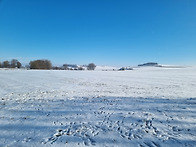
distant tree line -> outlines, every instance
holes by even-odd
[[[70,64],[63,64],[62,68],[61,66],[60,68],[63,70],[86,70],[84,69],[90,70],[94,70],[96,67],[97,66],[93,63],[91,63],[87,65],[78,66],[80,65]]]
[[[147,63],[137,65],[139,66],[159,66],[159,64],[155,62],[149,62]]]
[[[84,69],[90,70],[94,70],[96,67],[97,66],[93,63],[91,63],[87,65],[80,66],[73,64],[62,64],[64,65],[60,67],[54,66],[56,67],[53,67],[51,61],[47,60],[33,60],[35,61],[31,61],[30,60],[29,65],[26,66],[26,68],[31,69],[42,69],[46,70],[50,69],[59,70],[86,70]],[[17,59],[13,59],[10,61],[6,61],[8,60],[1,62],[0,63],[0,68],[21,68],[22,66],[22,65]]]
[[[57,66],[51,67],[55,70],[86,70],[84,69],[90,70],[94,70],[96,67],[97,66],[93,63],[91,63],[87,65],[81,65],[81,66],[74,64],[63,64],[63,66]]]
[[[0,68],[21,68],[22,64],[16,59],[12,59],[11,61],[5,60],[7,61],[0,62]]]

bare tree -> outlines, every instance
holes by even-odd
[[[17,66],[17,64],[18,60],[14,59],[12,59],[10,65],[11,68],[16,68]]]
[[[90,70],[94,70],[96,66],[94,63],[90,63],[89,65],[88,63],[87,69]]]
[[[0,68],[2,68],[2,63],[0,61]]]
[[[17,68],[21,68],[22,64],[18,61],[17,62]]]
[[[21,63],[16,59],[12,59],[11,62],[10,67],[13,68],[17,68],[15,67],[20,68],[21,67]]]
[[[9,68],[10,66],[9,61],[4,61],[3,64],[3,68]]]

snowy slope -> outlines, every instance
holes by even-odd
[[[172,146],[196,146],[196,140],[196,68],[160,68],[151,67],[147,68],[138,68],[132,71],[57,71],[27,70],[0,70],[0,140],[0,146],[75,146]]]

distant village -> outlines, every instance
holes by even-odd
[[[55,66],[51,68],[54,70],[87,70],[88,69],[89,65],[84,65],[70,64],[63,64],[63,66]],[[97,66],[93,63],[90,63],[95,65],[90,65],[91,66],[95,67],[94,68],[93,71],[96,67]]]

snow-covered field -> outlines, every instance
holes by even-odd
[[[137,68],[132,71],[55,71],[29,70],[0,70],[0,147],[8,146],[13,147],[21,147],[56,146],[62,147],[63,146],[123,146],[153,147],[170,146],[196,146],[196,68],[191,67],[183,68],[155,68]]]

